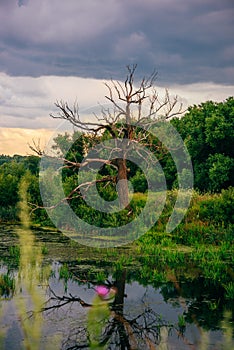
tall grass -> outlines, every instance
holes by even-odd
[[[21,326],[24,337],[24,345],[27,350],[39,350],[40,346],[40,342],[43,323],[43,319],[40,312],[44,299],[38,286],[40,284],[42,267],[41,268],[42,260],[41,247],[35,244],[35,239],[30,227],[30,220],[28,204],[27,202],[28,198],[27,192],[29,183],[27,177],[27,172],[22,178],[19,187],[19,193],[20,201],[18,205],[19,209],[19,215],[21,222],[21,227],[18,231],[19,239],[20,256],[19,265],[19,271],[17,285],[17,293],[15,297],[15,301],[21,322]],[[24,295],[28,295],[33,313],[33,318],[30,319],[26,316],[28,311],[28,302]]]

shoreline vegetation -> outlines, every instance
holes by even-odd
[[[234,252],[233,248],[234,238],[233,211],[229,212],[233,203],[233,199],[234,187],[223,191],[219,194],[208,194],[202,195],[195,192],[191,200],[191,204],[183,221],[175,230],[170,233],[166,233],[164,228],[171,211],[171,207],[176,196],[176,191],[169,191],[168,199],[161,217],[151,230],[132,243],[125,246],[113,248],[96,248],[86,247],[85,251],[90,252],[95,258],[95,252],[101,256],[101,260],[97,257],[97,264],[101,266],[109,265],[119,269],[124,268],[131,268],[131,266],[148,266],[145,270],[141,267],[141,272],[148,281],[155,282],[172,280],[172,273],[176,275],[176,279],[186,276],[193,279],[200,277],[212,281],[221,285],[224,290],[225,296],[228,300],[234,300],[234,287],[233,276]],[[83,246],[63,235],[55,227],[31,222],[31,228],[36,235],[38,230],[45,235],[60,237],[65,242],[70,242],[71,247],[76,248],[80,250]],[[69,269],[74,269],[74,259],[71,261],[65,259],[64,262]],[[144,203],[143,199],[146,195],[138,194],[137,206]],[[45,241],[42,254],[46,254],[50,248]],[[84,257],[78,257],[84,265],[87,258],[85,254]],[[10,226],[10,222],[6,223],[0,222],[1,226]],[[19,222],[14,222],[14,225],[19,225]],[[187,270],[189,265],[191,271]]]
[[[192,161],[194,172],[194,188],[191,203],[181,223],[170,233],[165,233],[165,228],[172,211],[177,196],[178,186],[175,165],[172,158],[166,152],[162,158],[161,149],[157,149],[157,140],[153,140],[155,144],[155,154],[160,158],[167,185],[167,194],[164,208],[158,220],[147,233],[131,244],[131,248],[139,261],[132,259],[136,263],[143,261],[147,265],[147,259],[157,261],[166,268],[167,264],[175,262],[179,272],[187,258],[194,262],[204,270],[204,276],[219,281],[225,287],[230,298],[234,298],[233,268],[234,256],[233,252],[234,234],[234,190],[233,129],[234,99],[231,97],[221,103],[215,103],[211,101],[189,108],[187,113],[183,117],[172,119],[171,123],[176,127],[188,149]],[[19,224],[19,193],[23,183],[27,182],[27,201],[39,207],[43,205],[40,194],[39,183],[39,166],[40,158],[36,156],[16,156],[11,157],[2,155],[0,159],[0,224]],[[141,212],[147,200],[147,188],[146,179],[140,169],[129,163],[129,180],[133,183],[134,193],[130,204],[133,213],[128,217],[129,208],[109,217],[87,206],[81,198],[75,198],[71,205],[76,214],[82,219],[93,222],[100,227],[117,227],[128,222]],[[80,137],[76,143],[75,135],[59,135],[55,141],[55,150],[72,145],[67,156],[72,161],[75,153],[76,159],[82,160],[89,139]],[[49,219],[45,209],[36,209],[31,216],[31,226],[47,232],[58,232]],[[73,168],[65,168],[62,174],[65,195],[71,192],[77,180],[77,174]],[[107,185],[100,184],[98,191],[105,200],[111,200],[116,198],[116,190],[112,184]],[[108,249],[102,248],[103,254],[117,256],[122,248]],[[100,176],[108,176],[112,170],[107,167],[102,169]],[[120,258],[116,262],[125,265],[129,262],[127,257]],[[166,269],[161,276],[160,271],[156,271],[154,278],[165,277]],[[70,244],[77,244],[72,240]]]
[[[184,237],[181,236],[181,241],[186,241],[186,231],[188,240],[188,234],[192,235],[187,242],[192,244],[196,242],[196,240],[204,242],[217,244],[226,235],[230,234],[230,240],[234,238],[234,234],[233,230],[234,226],[234,187],[230,187],[227,189],[223,190],[219,193],[209,193],[201,194],[194,190],[192,196],[191,201],[183,220],[171,233],[166,234],[164,231],[167,222],[173,209],[173,205],[177,196],[177,189],[167,191],[167,198],[162,212],[158,220],[149,231],[150,234],[154,233],[160,236],[160,235],[164,233],[169,236],[175,236],[180,237],[184,232]],[[31,227],[44,229],[47,230],[59,231],[50,220],[46,214],[44,209],[36,209],[40,211],[44,213],[37,214],[34,212],[31,213]],[[19,215],[20,211],[18,205],[4,208],[0,207],[0,224],[20,224],[20,219]],[[134,193],[132,203],[132,207],[139,210],[143,208],[147,200],[147,193]],[[45,220],[42,220],[42,214]],[[154,196],[158,196],[156,192]],[[122,215],[126,215],[124,211]]]

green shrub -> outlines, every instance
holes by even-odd
[[[229,282],[228,284],[224,286],[226,292],[225,294],[225,298],[230,300],[234,300],[234,282]]]
[[[12,222],[17,221],[18,217],[17,212],[17,210],[15,206],[9,206],[3,207],[5,206],[0,206],[0,222]]]
[[[134,190],[134,192],[139,192],[144,193],[148,188],[147,181],[145,175],[139,171],[137,171],[135,175],[132,177],[131,182],[133,186]]]
[[[199,218],[203,221],[212,222],[216,224],[223,224],[224,227],[226,227],[230,224],[234,224],[234,188],[230,186],[230,188],[226,190],[222,190],[221,194],[211,196],[210,198],[200,202]]]

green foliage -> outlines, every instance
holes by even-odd
[[[107,277],[104,271],[103,270],[99,270],[101,271],[98,271],[96,275],[96,279],[97,283],[104,283]]]
[[[10,246],[9,249],[9,253],[11,260],[15,261],[18,264],[20,260],[20,250],[19,246]]]
[[[231,186],[234,186],[234,162],[233,160],[234,150],[233,146],[234,142],[234,99],[231,97],[225,101],[220,103],[209,101],[196,106],[190,107],[184,117],[180,119],[173,119],[172,123],[177,129],[184,140],[190,154],[193,164],[195,180],[195,188],[204,191],[218,192]]]
[[[41,250],[41,251],[43,255],[47,255],[49,251],[47,246],[46,245],[47,244],[42,245]]]
[[[186,325],[186,323],[184,315],[178,315],[178,324],[179,328],[184,328]]]
[[[14,293],[15,289],[15,281],[14,277],[13,277],[9,275],[11,274],[8,273],[0,275],[0,295],[6,297],[8,297]]]
[[[230,300],[234,300],[234,282],[229,282],[228,284],[224,286],[226,292],[225,294],[225,298]]]
[[[206,222],[210,223],[214,223],[217,225],[222,225],[222,227],[227,227],[231,224],[234,225],[234,188],[230,186],[230,188],[226,190],[222,190],[221,194],[215,195],[208,198],[199,202],[199,219]]]
[[[32,156],[26,157],[16,155],[15,157],[0,156],[0,221],[16,221],[18,218],[18,211],[17,204],[19,200],[19,185],[22,177],[27,174],[29,185],[29,192],[31,192],[30,198],[33,203],[37,203],[40,201],[40,197],[38,183],[38,171],[39,157]]]
[[[226,156],[222,154],[217,153],[209,156],[207,161],[208,167],[208,171],[209,181],[208,190],[216,192],[220,192],[223,188],[226,188],[230,183],[230,179],[232,184],[233,183],[234,177],[234,159],[228,156]]]
[[[40,158],[36,156],[31,155],[27,157],[24,157],[23,163],[25,168],[29,170],[31,174],[36,175],[38,175],[39,171],[39,166]]]
[[[12,157],[11,156],[2,154],[1,156],[0,154],[0,166],[5,163],[10,162],[12,161]]]
[[[143,174],[139,169],[133,177],[132,176],[131,182],[133,186],[135,192],[139,192],[144,193],[147,189],[148,188],[147,184],[147,180],[144,174]]]
[[[0,186],[1,190],[0,193],[0,206],[7,208],[11,206],[15,206],[19,199],[18,196],[18,185],[19,177],[10,173],[6,173],[6,169],[4,169],[4,170],[0,175]]]
[[[6,222],[16,222],[18,219],[17,210],[16,206],[9,206],[5,207],[3,206],[1,207],[0,208],[0,223],[1,221]]]
[[[67,282],[70,277],[71,279],[71,273],[69,271],[67,264],[65,264],[61,266],[59,270],[59,278],[63,279]]]

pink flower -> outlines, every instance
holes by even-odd
[[[99,285],[101,286],[96,286],[95,289],[96,292],[99,296],[104,297],[109,293],[109,288],[103,285]]]

